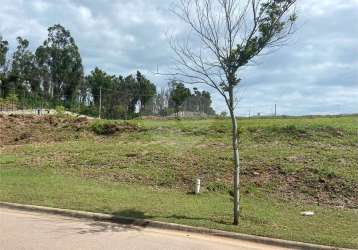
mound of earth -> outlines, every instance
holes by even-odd
[[[78,136],[77,132],[88,125],[89,121],[87,118],[72,118],[53,116],[17,115],[0,115],[0,145],[11,145],[33,143],[42,142],[44,143],[63,140],[67,138],[70,139]]]
[[[47,143],[59,141],[72,140],[78,139],[82,136],[88,136],[94,133],[104,135],[112,135],[118,132],[128,132],[137,131],[139,127],[125,123],[111,123],[101,122],[101,133],[93,129],[96,122],[86,117],[56,116],[51,115],[47,116],[23,115],[4,115],[0,114],[0,146],[9,145],[16,145],[34,143]]]

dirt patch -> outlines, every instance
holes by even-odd
[[[197,148],[202,149],[211,148],[222,149],[229,148],[230,145],[226,144],[227,143],[217,142],[209,142],[211,143],[200,144],[196,146]]]
[[[121,122],[94,121],[84,117],[56,116],[14,115],[0,115],[0,145],[13,145],[33,143],[49,143],[58,141],[73,140],[77,140],[82,136],[109,135],[113,135],[117,133],[142,131],[138,126],[132,124]]]
[[[286,172],[279,166],[271,165],[261,169],[250,168],[243,171],[243,185],[245,186],[254,185],[259,188],[267,188],[269,185],[279,197],[291,200],[299,200],[311,204],[326,205],[336,207],[358,208],[358,183],[353,182],[337,176],[332,173],[322,173],[315,169],[307,168],[291,173]]]
[[[256,141],[269,141],[275,138],[287,138],[291,140],[294,139],[310,139],[315,137],[328,138],[339,138],[345,136],[346,132],[344,129],[331,126],[300,126],[291,125],[287,126],[283,126],[263,127],[250,127],[245,130],[251,138]]]
[[[27,132],[26,132],[24,133],[23,133],[18,137],[15,138],[15,141],[20,141],[29,140],[31,137],[32,136],[31,133]]]
[[[87,127],[90,121],[85,118],[59,117],[60,116],[45,116],[23,115],[0,115],[0,146],[5,145],[13,145],[33,143],[48,143],[52,142],[78,138],[79,132]]]
[[[76,138],[76,126],[83,126],[89,121],[83,121],[79,124],[76,119],[53,116],[44,116],[22,115],[11,115],[7,116],[3,115],[0,118],[0,145],[12,145],[32,143],[47,143],[57,141],[61,141],[70,138]]]
[[[324,174],[320,173],[315,169],[304,169],[296,173],[284,176],[280,175],[281,182],[283,185],[278,189],[288,197],[296,198],[312,203],[341,207],[342,206],[350,208],[358,208],[358,183],[344,179],[344,178],[336,176],[332,173]]]

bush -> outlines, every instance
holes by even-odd
[[[56,114],[59,115],[64,115],[65,111],[65,110],[64,106],[56,106],[55,111],[56,109]]]
[[[125,122],[121,123],[113,121],[103,120],[97,120],[91,124],[90,128],[95,134],[100,135],[112,135],[116,133],[117,132],[131,132],[140,130],[139,126]]]
[[[113,123],[115,122],[103,121],[98,120],[91,124],[91,129],[95,134],[100,135],[110,135],[114,134],[117,130],[116,129],[116,124]]]

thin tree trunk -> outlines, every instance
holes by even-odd
[[[233,179],[234,185],[233,189],[234,195],[234,209],[233,213],[234,215],[234,219],[233,223],[234,225],[238,225],[239,224],[240,202],[240,161],[238,145],[238,128],[234,110],[234,101],[233,92],[231,89],[230,94],[230,114],[232,122],[232,146],[233,150],[234,170],[234,175]]]

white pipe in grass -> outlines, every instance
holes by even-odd
[[[194,189],[195,194],[199,194],[200,193],[201,185],[201,179],[197,178],[195,184],[195,191]]]

